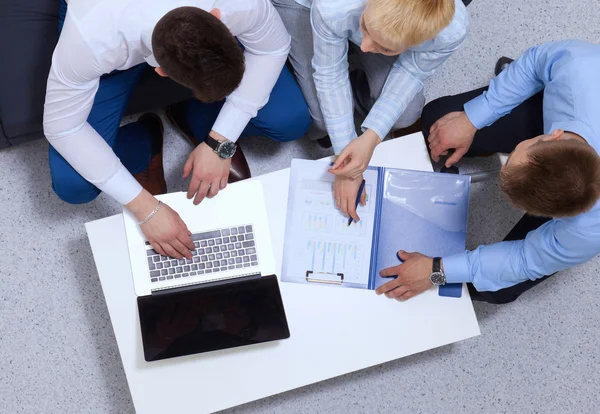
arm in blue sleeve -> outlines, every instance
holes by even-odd
[[[494,291],[515,285],[524,281],[537,279],[585,262],[589,260],[600,252],[600,208],[595,206],[594,210],[576,217],[553,220],[528,233],[524,240],[504,242],[479,247],[473,251],[465,252],[443,258],[443,264],[448,282],[472,282],[478,291]]]
[[[549,74],[547,69],[551,66],[553,56],[557,55],[564,46],[564,42],[555,42],[540,45],[526,50],[523,55],[511,64],[490,82],[488,91],[466,103],[464,109],[471,123],[478,129],[488,126],[511,111],[517,106],[544,88],[545,84],[549,81]]]

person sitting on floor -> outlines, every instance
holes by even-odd
[[[478,247],[474,250],[443,257],[438,264],[445,276],[436,282],[467,282],[473,299],[496,303],[512,302],[526,291],[559,271],[584,263],[600,253],[600,118],[598,114],[600,110],[600,46],[578,39],[543,44],[529,49],[517,60],[511,63],[487,87],[454,96],[441,97],[425,106],[422,119],[423,133],[428,139],[432,158],[436,161],[454,151],[445,162],[448,168],[463,157],[493,152],[512,152],[500,173],[500,188],[510,202],[526,213],[502,242]],[[399,251],[402,264],[382,271],[381,276],[398,277],[379,288],[376,292],[392,298],[407,299],[431,287],[432,259],[421,254]]]
[[[263,135],[278,141],[288,141],[302,137],[310,124],[308,109],[299,88],[285,64],[290,46],[290,37],[276,11],[268,0],[220,0],[208,2],[183,0],[108,0],[92,2],[61,0],[59,19],[60,37],[53,55],[47,86],[44,114],[44,132],[51,145],[49,159],[53,190],[62,200],[75,204],[90,202],[103,191],[128,208],[143,224],[142,231],[158,253],[178,258],[189,257],[194,247],[187,228],[177,213],[153,197],[166,191],[162,160],[163,128],[158,115],[144,114],[135,122],[118,128],[129,97],[142,73],[151,66],[162,76],[167,76],[192,90],[196,98],[168,110],[169,117],[195,146],[184,166],[184,178],[192,176],[187,195],[197,204],[206,196],[213,197],[231,181],[249,177],[249,169],[235,142],[240,136]]]
[[[309,134],[314,139],[329,135],[337,159],[331,171],[335,175],[334,196],[337,205],[344,214],[358,220],[355,204],[363,173],[369,163],[375,147],[392,129],[407,128],[419,119],[424,103],[423,82],[462,45],[467,35],[469,22],[468,12],[461,0],[272,0],[293,39],[290,55],[290,61],[308,104],[313,121]],[[354,107],[366,117],[362,125],[362,135],[357,137],[354,118]],[[348,67],[354,57],[357,61],[357,70]],[[366,193],[362,192],[363,205]]]

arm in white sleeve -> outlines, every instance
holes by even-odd
[[[289,35],[279,15],[269,0],[249,0],[245,12],[235,12],[230,15],[224,15],[223,20],[244,47],[245,71],[241,82],[237,89],[227,98],[213,126],[213,130],[235,143],[248,123],[267,102],[273,88],[279,77],[289,53],[291,40]]]
[[[600,252],[600,211],[593,211],[571,218],[552,220],[544,224],[537,229],[528,233],[524,240],[508,241],[480,247],[474,250],[444,257],[443,264],[448,282],[472,282],[478,291],[494,291],[515,285],[524,281],[537,279],[585,262],[589,260]]]
[[[87,122],[99,84],[102,72],[91,53],[81,39],[77,37],[78,32],[70,30],[66,25],[53,56],[48,80],[43,122],[45,136],[49,142],[67,161],[75,170],[87,180],[122,204],[127,204],[141,192],[142,188],[122,164],[111,148],[97,132]]]

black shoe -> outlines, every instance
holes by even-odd
[[[153,157],[157,155],[162,152],[164,128],[160,117],[153,113],[145,113],[138,118],[138,122],[140,122],[145,125],[149,132],[152,142],[152,147],[151,154]]]
[[[331,140],[330,140],[329,136],[325,136],[325,137],[318,139],[317,140],[318,145],[323,148],[326,149],[330,149],[332,146]]]
[[[500,74],[502,70],[504,70],[508,65],[514,61],[515,60],[504,56],[500,58],[499,58],[495,66],[495,68],[494,72],[496,76]]]
[[[167,187],[164,175],[162,151],[163,145],[163,125],[161,119],[156,114],[150,113],[146,113],[137,120],[145,125],[148,130],[152,140],[151,159],[147,169],[144,171],[134,175],[134,178],[148,191],[153,195],[165,194],[167,191]]]

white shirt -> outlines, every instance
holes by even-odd
[[[125,70],[144,62],[154,67],[159,67],[152,53],[151,36],[156,23],[168,12],[181,6],[195,6],[207,11],[217,8],[221,11],[221,20],[244,47],[245,71],[241,84],[227,99],[212,129],[232,141],[236,141],[251,118],[255,117],[259,109],[265,105],[285,63],[290,47],[290,38],[278,14],[269,0],[70,0],[64,26],[53,56],[48,82],[44,112],[44,132],[51,145],[88,181],[123,204],[130,203],[143,189],[122,164],[110,147],[87,122],[102,75],[118,70]]]

